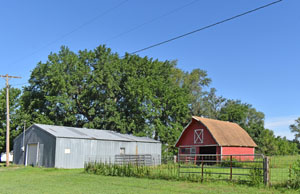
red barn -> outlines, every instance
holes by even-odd
[[[179,154],[215,154],[226,155],[249,154],[254,154],[255,148],[257,146],[247,132],[237,124],[230,122],[211,119],[193,116],[191,122],[186,126],[178,140],[175,146],[179,149]],[[253,156],[249,156],[240,160],[248,159],[253,160]]]

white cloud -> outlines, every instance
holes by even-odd
[[[288,140],[289,138],[291,141],[294,137],[294,134],[290,132],[289,126],[294,123],[295,123],[295,120],[300,116],[298,115],[292,115],[288,116],[280,117],[266,118],[265,125],[266,128],[273,130],[276,136],[282,136],[280,137],[286,136]]]

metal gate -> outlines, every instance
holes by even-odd
[[[269,183],[269,171],[268,158],[261,154],[246,154],[232,155],[210,154],[179,154],[178,159],[179,175],[182,176],[186,175],[191,176],[197,176],[200,180],[207,179],[214,179],[235,181],[249,181],[252,179],[249,177],[261,177],[257,178],[267,184]]]

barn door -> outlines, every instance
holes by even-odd
[[[37,165],[38,159],[38,144],[36,143],[31,143],[33,144],[28,144],[27,147],[27,160],[26,165],[35,166]]]

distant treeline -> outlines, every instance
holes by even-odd
[[[246,130],[258,145],[257,151],[268,155],[285,154],[294,154],[298,153],[297,143],[281,137],[275,137],[274,132],[264,127],[264,114],[258,111],[249,104],[236,100],[227,99],[216,95],[216,89],[210,87],[211,80],[207,75],[206,71],[199,69],[195,69],[190,72],[185,72],[176,67],[176,61],[161,61],[150,58],[127,54],[121,57],[104,46],[100,46],[93,50],[85,50],[75,53],[64,47],[57,53],[51,53],[46,62],[39,62],[32,72],[29,80],[29,84],[21,90],[17,88],[10,88],[11,126],[11,139],[17,136],[22,130],[24,123],[28,126],[34,123],[38,123],[91,128],[113,130],[123,133],[130,133],[135,135],[152,137],[161,141],[164,145],[163,150],[167,150],[170,154],[176,152],[174,145],[181,132],[193,115],[229,121],[237,123]],[[0,95],[0,152],[4,151],[5,147],[6,110],[5,101],[6,90],[2,89]]]

